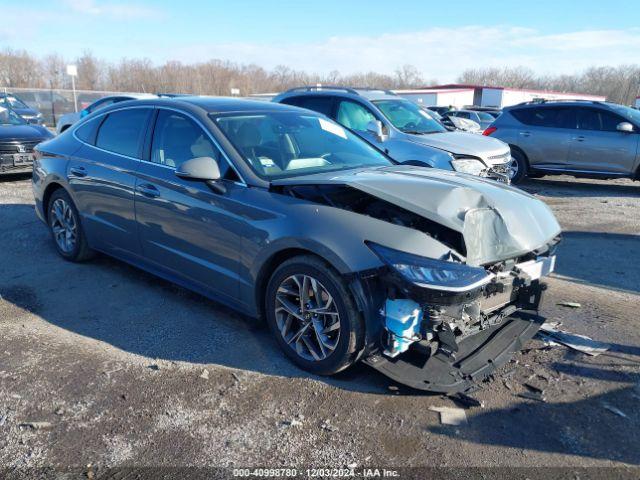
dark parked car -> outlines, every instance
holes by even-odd
[[[54,126],[58,117],[64,114],[74,111],[74,105],[73,101],[56,92],[45,90],[34,90],[20,93],[20,99],[30,107],[37,110],[42,113],[44,125]]]
[[[31,171],[34,158],[34,147],[39,143],[54,137],[44,126],[30,124],[10,109],[4,107],[0,107],[0,174],[27,172]]]
[[[518,189],[464,174],[397,163],[338,124],[317,113],[290,106],[247,100],[186,97],[123,102],[96,111],[53,140],[39,146],[33,178],[37,215],[47,224],[59,254],[70,262],[88,259],[94,250],[104,252],[226,304],[251,316],[265,317],[284,353],[301,367],[318,374],[333,374],[361,359],[394,379],[424,390],[462,391],[501,365],[535,333],[544,319],[536,314],[543,286],[540,279],[554,268],[553,250],[561,229],[547,205]]]
[[[22,100],[17,96],[11,93],[0,93],[0,105],[5,107],[11,109],[25,119],[28,123],[37,124],[43,124],[43,115],[37,109],[30,107]]]
[[[510,144],[513,160],[512,169],[515,173],[513,181],[518,182],[527,175],[534,176],[562,173],[578,177],[615,178],[625,177],[640,180],[640,112],[625,106],[606,102],[581,101],[545,102],[537,101],[506,108],[484,133]]]

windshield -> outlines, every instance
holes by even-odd
[[[478,111],[476,112],[479,117],[481,121],[485,121],[492,122],[494,121],[496,117],[495,117],[490,114],[486,112],[480,111]]]
[[[386,166],[393,164],[387,157],[358,137],[334,122],[325,118],[294,112],[264,112],[211,116],[230,141],[242,155],[258,176],[269,180],[324,172],[366,167]]]
[[[373,102],[394,126],[404,133],[423,134],[446,132],[444,126],[430,116],[416,104],[407,100],[380,100]]]
[[[607,104],[612,110],[620,115],[633,122],[636,126],[640,127],[640,111],[622,105],[616,104]]]
[[[11,110],[0,106],[0,125],[22,125],[26,123],[24,119]]]
[[[7,95],[2,98],[2,103],[12,108],[24,109],[28,109],[29,107],[23,102],[19,99],[11,95]]]

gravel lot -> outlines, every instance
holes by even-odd
[[[367,366],[358,366],[334,378],[313,377],[291,365],[278,350],[265,326],[199,296],[104,256],[82,265],[64,262],[56,254],[45,227],[35,217],[29,178],[17,177],[0,180],[0,467],[71,467],[98,472],[106,467],[141,466],[296,466],[337,467],[349,465],[383,467],[424,466],[448,467],[589,466],[640,466],[640,184],[629,181],[574,180],[568,177],[550,177],[528,182],[523,188],[543,198],[554,210],[564,230],[556,274],[551,278],[543,312],[551,321],[561,321],[565,329],[611,343],[611,356],[588,357],[563,347],[547,348],[538,339],[474,395],[485,406],[466,409],[469,424],[456,427],[440,425],[438,414],[429,406],[455,406],[452,400],[399,387]],[[546,403],[519,397],[527,381],[544,387]],[[580,302],[581,308],[560,307],[562,301]]]

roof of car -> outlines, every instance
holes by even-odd
[[[299,108],[287,105],[257,100],[251,100],[229,97],[190,96],[186,97],[179,97],[171,99],[159,99],[158,103],[170,105],[183,102],[191,104],[201,108],[210,113],[244,112],[249,111],[297,111]]]
[[[295,96],[326,96],[328,95],[349,98],[364,98],[368,100],[377,100],[398,99],[402,98],[388,90],[381,89],[334,86],[323,86],[317,87],[312,86],[310,87],[299,87],[291,89],[277,96],[274,100],[277,101],[284,98],[289,98]]]
[[[503,108],[506,109],[537,107],[545,106],[549,107],[564,106],[607,106],[608,102],[597,101],[576,99],[577,100],[545,100],[541,101],[539,100],[531,101],[509,106]]]

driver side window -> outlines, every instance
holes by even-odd
[[[209,157],[215,160],[218,164],[222,178],[230,178],[234,175],[227,161],[222,156],[219,149],[213,144],[204,130],[187,117],[176,112],[165,110],[160,110],[157,117],[153,136],[150,161],[156,164],[176,168],[184,162],[197,157]]]
[[[337,122],[338,122],[346,127],[356,131],[365,132],[369,123],[377,120],[376,118],[368,109],[361,105],[350,101],[341,101],[339,105],[336,117]]]

